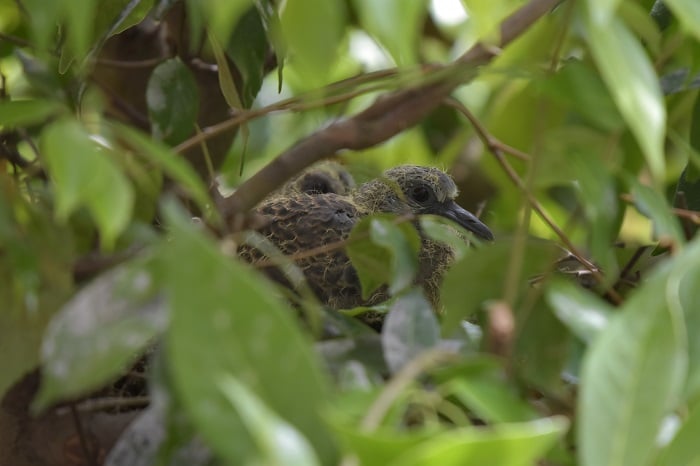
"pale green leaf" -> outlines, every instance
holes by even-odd
[[[663,449],[655,466],[696,466],[700,465],[700,449],[696,440],[700,437],[700,405],[696,404],[690,412],[673,439],[670,444]]]
[[[312,448],[302,434],[265,405],[263,401],[238,380],[230,375],[225,375],[219,383],[220,389],[240,415],[243,422],[257,446],[260,453],[258,460],[269,466],[313,466],[320,464]]]
[[[659,83],[652,64],[639,41],[635,38],[623,22],[613,17],[608,22],[602,23],[594,19],[595,13],[588,12],[586,25],[587,31],[586,39],[596,63],[607,86],[610,91],[617,106],[640,145],[651,173],[657,181],[663,180],[665,170],[663,144],[665,131],[666,113]]]
[[[215,452],[232,464],[243,464],[244,460],[256,454],[256,447],[245,420],[222,392],[216,381],[232,375],[256,394],[262,402],[302,433],[311,443],[322,460],[329,463],[334,454],[334,446],[320,418],[320,410],[327,397],[327,387],[310,343],[301,332],[293,310],[284,305],[268,282],[247,265],[221,254],[215,244],[170,205],[165,214],[173,237],[161,252],[164,286],[171,309],[171,325],[166,336],[169,370],[176,393],[202,436]]]
[[[288,51],[289,62],[293,63],[296,71],[313,86],[325,85],[332,69],[332,64],[336,61],[338,48],[344,32],[345,22],[345,9],[344,2],[339,0],[325,0],[320,2],[316,0],[289,0],[283,4],[280,14],[280,26]]]
[[[578,402],[579,421],[578,436],[580,461],[583,466],[608,466],[629,465],[642,466],[650,463],[655,449],[655,440],[663,420],[679,400],[687,367],[686,331],[678,299],[678,280],[670,267],[663,267],[623,304],[619,315],[611,319],[607,327],[592,344],[583,362],[580,396]]]
[[[402,66],[416,64],[418,57],[419,35],[421,31],[421,25],[426,14],[427,0],[385,0],[381,1],[369,0],[354,0],[354,4],[359,17],[360,25],[383,46],[388,50],[397,65]]]
[[[93,281],[70,300],[52,320],[43,339],[42,352],[42,385],[35,404],[39,408],[47,406],[57,401],[90,393],[120,374],[141,355],[154,338],[166,327],[167,313],[162,298],[155,295],[152,275],[141,260],[118,268],[103,275]]]
[[[133,206],[134,194],[131,184],[105,148],[99,146],[77,121],[65,118],[47,126],[42,133],[40,143],[50,176],[53,182],[56,198],[56,213],[59,219],[64,220],[79,207],[86,206],[102,234],[103,245],[109,247],[129,223]]]
[[[665,5],[670,9],[681,24],[688,32],[695,36],[695,40],[700,40],[700,3],[695,0],[665,0]]]

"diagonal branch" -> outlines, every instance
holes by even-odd
[[[442,103],[443,99],[461,84],[468,82],[474,77],[476,67],[490,62],[494,55],[494,48],[478,43],[449,66],[437,68],[438,79],[433,82],[402,90],[381,97],[366,109],[349,118],[334,123],[306,137],[287,150],[241,185],[233,194],[219,203],[219,208],[229,227],[235,230],[243,224],[244,215],[270,192],[292,176],[318,160],[345,149],[360,150],[376,145],[417,124]],[[522,34],[541,17],[558,4],[561,0],[531,0],[528,4],[515,12],[501,24],[501,40],[497,47],[504,47]]]

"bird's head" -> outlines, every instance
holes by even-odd
[[[332,193],[342,195],[346,195],[354,186],[354,181],[352,177],[343,166],[335,162],[328,161],[315,164],[289,183],[283,191],[292,192],[297,192],[309,194],[323,194]]]
[[[455,201],[458,191],[457,187],[451,177],[437,168],[409,165],[403,165],[386,171],[382,177],[371,181],[359,187],[354,196],[358,204],[372,212],[412,213],[417,215],[424,214],[438,215],[450,219],[482,239],[491,240],[495,237],[490,229],[474,215],[458,205]]]

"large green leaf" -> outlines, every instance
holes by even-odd
[[[234,63],[242,78],[241,97],[242,103],[245,108],[250,107],[262,85],[264,75],[263,74],[269,46],[264,23],[257,9],[252,7],[240,19],[226,47],[226,54]]]
[[[85,206],[93,217],[102,236],[103,246],[110,247],[118,236],[127,226],[131,218],[134,194],[132,186],[110,155],[107,149],[100,147],[77,121],[65,118],[46,127],[42,133],[40,142],[43,155],[54,186],[56,199],[56,213],[59,219],[64,220],[79,207]]]
[[[143,260],[120,267],[101,276],[93,281],[66,304],[52,320],[45,334],[42,347],[42,385],[36,401],[37,407],[44,407],[56,401],[89,393],[123,372],[134,360],[140,356],[157,335],[166,328],[167,314],[162,298],[155,295],[153,277]]]
[[[381,44],[388,50],[397,65],[402,66],[415,64],[418,58],[419,37],[428,2],[424,0],[386,0],[382,1],[366,0],[354,0],[354,4],[358,14],[360,25]]]
[[[649,168],[656,181],[663,181],[665,169],[663,145],[665,132],[666,112],[659,84],[653,65],[639,42],[632,34],[624,23],[613,15],[601,15],[596,9],[597,1],[590,0],[581,3],[586,5],[585,17],[586,39],[599,70],[617,106],[636,138],[645,156]]]
[[[163,268],[164,285],[171,308],[171,324],[166,340],[169,368],[177,394],[203,437],[221,457],[233,464],[240,464],[260,454],[253,440],[254,436],[242,416],[226,397],[217,382],[233,376],[257,395],[262,403],[301,432],[311,442],[322,461],[329,462],[333,456],[334,445],[320,418],[319,411],[327,399],[327,388],[309,343],[299,330],[293,311],[282,304],[268,282],[246,265],[221,254],[216,246],[170,206],[166,216],[172,232],[172,240],[164,246],[160,256]]]
[[[584,359],[581,380],[581,390],[578,402],[579,421],[578,434],[580,459],[583,466],[628,465],[642,466],[651,462],[655,448],[655,439],[664,418],[679,400],[687,367],[686,330],[678,300],[680,277],[671,267],[663,267],[626,301],[619,314],[611,319],[607,327],[592,344]]]

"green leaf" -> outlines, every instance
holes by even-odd
[[[42,385],[34,406],[42,409],[57,401],[88,394],[122,373],[134,360],[140,356],[157,335],[165,329],[167,322],[167,313],[162,298],[155,295],[153,276],[142,261],[137,261],[111,271],[94,280],[71,299],[52,320],[44,337],[42,349]]]
[[[316,87],[326,84],[332,70],[332,64],[337,60],[337,50],[343,36],[345,25],[345,6],[342,0],[327,0],[320,2],[316,0],[291,0],[286,2],[280,12],[280,28],[288,49],[290,63],[294,63],[295,69],[312,86]]]
[[[148,82],[146,93],[146,99],[154,137],[173,145],[180,143],[193,133],[199,108],[199,97],[197,84],[189,69],[182,62],[179,58],[171,58],[158,65],[154,70]]]
[[[107,35],[107,37],[117,34],[141,22],[151,10],[156,0],[98,0],[98,6],[99,14],[96,19],[95,31],[98,36]]]
[[[693,0],[664,0],[664,4],[672,11],[674,15],[686,31],[695,36],[695,40],[700,40],[700,3]]]
[[[529,466],[544,455],[567,430],[568,422],[564,417],[554,417],[516,424],[499,424],[485,428],[463,428],[445,432],[437,435],[413,448],[408,449],[404,454],[387,465],[393,466],[431,466],[438,465],[445,466],[472,465]]]
[[[398,298],[392,305],[382,327],[382,344],[386,362],[393,373],[398,372],[405,364],[409,362],[422,352],[434,347],[439,342],[439,325],[433,308],[420,291],[412,290]]]
[[[622,307],[620,313],[611,319],[606,329],[594,341],[584,359],[581,380],[581,390],[578,402],[579,424],[577,433],[580,459],[582,466],[629,465],[642,466],[651,462],[655,448],[655,439],[664,418],[679,400],[687,367],[686,331],[677,301],[679,278],[669,266],[660,268]]]
[[[461,0],[469,15],[467,24],[470,29],[470,39],[474,41],[483,40],[490,43],[497,43],[500,39],[500,31],[499,27],[500,23],[520,5],[524,2],[520,0],[498,0],[486,2],[477,0]]]
[[[49,174],[53,182],[56,198],[56,214],[60,220],[64,220],[79,207],[86,206],[101,231],[103,246],[110,247],[118,236],[126,227],[130,221],[134,197],[132,186],[115,162],[111,158],[106,150],[97,144],[77,121],[65,118],[46,127],[42,133],[40,141],[42,152],[46,162]]]
[[[636,180],[630,177],[627,182],[631,185],[631,193],[634,199],[634,202],[639,212],[648,217],[653,221],[654,233],[655,237],[669,241],[678,247],[682,246],[685,242],[683,232],[677,217],[672,214],[670,207],[662,194],[650,187],[643,185]]]
[[[226,48],[226,54],[234,63],[242,78],[241,100],[244,107],[249,109],[262,85],[265,62],[269,46],[263,20],[256,8],[250,8],[240,19]]]
[[[260,454],[256,460],[266,465],[273,466],[312,466],[320,464],[307,440],[291,425],[286,422],[270,409],[252,392],[243,384],[230,375],[226,375],[219,383],[219,386],[225,396],[240,415],[241,419],[257,446]]]
[[[697,440],[700,435],[700,404],[696,404],[690,412],[682,425],[669,445],[664,448],[661,453],[658,460],[655,464],[657,466],[698,466],[700,463],[700,449],[698,449]]]
[[[42,122],[61,111],[65,108],[56,101],[44,100],[16,100],[14,101],[0,101],[0,125],[14,127],[32,125]]]
[[[311,443],[322,461],[329,464],[334,454],[334,445],[320,418],[319,411],[327,399],[327,387],[310,344],[298,328],[293,310],[282,304],[270,284],[247,265],[221,254],[215,245],[171,206],[164,211],[173,236],[159,255],[164,276],[163,284],[171,307],[171,325],[166,337],[169,368],[177,395],[202,436],[217,454],[232,464],[242,464],[256,453],[253,435],[242,416],[225,396],[217,382],[229,376],[234,377],[256,394],[270,409],[301,432]]]
[[[576,335],[584,342],[591,342],[599,333],[605,329],[613,312],[613,307],[594,294],[567,280],[556,280],[549,284],[546,291],[547,301],[554,311],[555,315]]]
[[[657,182],[663,181],[665,169],[663,145],[665,130],[666,112],[658,80],[652,64],[641,45],[635,38],[623,22],[613,16],[607,17],[596,10],[597,2],[591,0],[587,1],[586,22],[587,41],[600,72],[620,112],[638,141],[652,175]]]
[[[137,130],[124,125],[116,125],[115,128],[118,135],[139,151],[139,154],[164,171],[169,177],[178,182],[197,204],[202,212],[210,211],[211,200],[202,181],[184,157],[174,154],[171,149],[159,142],[153,140]]]
[[[417,64],[418,54],[419,36],[426,12],[428,2],[424,0],[385,0],[381,1],[367,0],[354,0],[354,5],[359,17],[360,26],[365,30],[387,49],[397,65],[402,66]]]
[[[97,7],[96,0],[82,0],[78,2],[67,0],[57,0],[58,3],[62,3],[66,21],[67,45],[69,46],[73,56],[81,60],[86,56],[92,45],[93,39],[94,26],[97,12]]]
[[[362,286],[363,298],[367,298],[382,285],[389,284],[389,292],[393,294],[405,289],[412,284],[418,267],[417,251],[420,247],[420,237],[410,222],[395,223],[395,217],[387,215],[375,215],[363,219],[354,227],[348,241],[347,252],[358,275]]]

